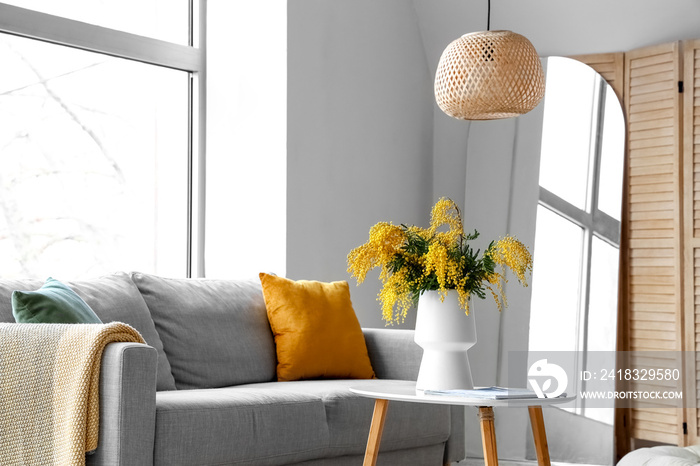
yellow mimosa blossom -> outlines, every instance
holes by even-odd
[[[390,223],[381,222],[371,227],[369,235],[369,241],[363,245],[352,250],[348,256],[348,272],[357,279],[358,284],[362,283],[371,269],[378,266],[382,267],[382,278],[385,278],[389,273],[384,267],[399,250],[407,237],[401,228]]]
[[[447,249],[444,245],[436,241],[435,243],[431,244],[425,257],[426,259],[426,273],[434,272],[441,289],[444,290],[446,283],[446,278],[448,273],[449,263]]]
[[[463,225],[460,211],[456,204],[451,199],[445,198],[441,198],[435,205],[431,212],[430,233],[435,234],[440,227],[446,225],[449,227],[447,234],[451,241],[456,241],[463,233]]]
[[[413,303],[410,295],[409,284],[407,280],[405,271],[398,271],[386,280],[382,289],[379,294],[377,299],[382,302],[382,317],[388,323],[398,322],[397,323],[403,322],[406,316],[408,311]],[[394,306],[398,307],[396,315],[394,313]]]
[[[448,249],[442,242],[433,242],[430,246],[425,256],[425,274],[435,273],[439,286],[443,301],[448,289],[455,288],[452,285],[457,283],[460,278],[459,262],[449,256]]]
[[[526,285],[526,274],[532,270],[532,258],[526,247],[515,238],[508,236],[493,243],[481,256],[469,246],[469,241],[478,237],[478,232],[465,236],[460,210],[452,200],[442,197],[432,209],[429,229],[403,225],[398,226],[385,222],[378,223],[370,229],[368,241],[348,254],[348,272],[357,279],[358,285],[364,281],[368,272],[379,266],[382,286],[377,298],[382,304],[382,315],[387,324],[403,322],[409,310],[417,301],[423,291],[438,290],[443,300],[449,290],[456,290],[460,305],[468,315],[472,295],[484,299],[488,290],[501,311],[508,304],[503,290],[506,280],[505,269],[512,269],[522,284]],[[499,266],[502,272],[495,271],[494,266]]]
[[[450,230],[463,231],[463,227],[462,223],[461,214],[456,204],[451,199],[445,198],[441,198],[434,206],[431,212],[430,231],[434,233],[440,226],[447,225],[449,226]]]
[[[461,287],[457,287],[458,297],[458,301],[461,308],[465,310],[465,314],[468,316],[470,311],[469,302],[471,295]]]
[[[414,226],[407,226],[406,229],[407,233],[411,233],[417,235],[428,242],[431,239],[432,235],[430,231],[426,229]]]
[[[506,236],[495,243],[492,255],[494,262],[502,267],[510,268],[516,275],[521,284],[527,287],[527,282],[525,276],[527,272],[532,270],[532,256],[525,246],[519,241],[511,236]]]
[[[491,294],[496,304],[499,311],[502,311],[504,307],[507,307],[507,299],[503,287],[504,282],[506,281],[504,276],[498,273],[493,273],[486,277],[486,281],[490,284],[486,286]],[[497,290],[496,292],[491,285],[495,285]]]

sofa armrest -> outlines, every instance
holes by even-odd
[[[102,357],[100,379],[100,419],[98,449],[85,458],[88,465],[140,466],[153,464],[155,425],[156,376],[157,354],[155,349],[147,345],[134,343],[111,343],[105,347]]]
[[[393,329],[363,328],[364,335],[370,359],[377,378],[386,379],[417,380],[423,350],[414,342],[414,330]]]

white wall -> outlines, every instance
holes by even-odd
[[[272,272],[284,276],[286,264],[286,205],[284,201],[286,190],[286,122],[287,112],[286,45],[287,5],[285,0],[269,0],[254,2],[208,0],[207,41],[207,188],[205,272],[207,276],[221,278],[257,278],[259,272]]]

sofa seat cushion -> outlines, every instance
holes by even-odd
[[[161,339],[178,389],[217,388],[241,384],[276,380],[276,358],[274,342],[267,315],[259,280],[176,279],[164,278],[141,273],[133,273],[131,277],[145,300]]]
[[[372,381],[344,380],[329,380],[261,383],[214,389],[200,389],[158,393],[156,400],[155,465],[221,465],[225,464],[266,465],[288,464],[328,457],[338,457],[364,454],[373,411],[374,400],[357,396],[349,391],[349,387],[378,381]],[[441,453],[450,434],[450,406],[413,403],[391,402],[387,417],[380,451],[394,451],[400,449],[439,446]]]
[[[239,388],[254,389],[260,393],[290,393],[305,394],[316,397],[322,401],[325,408],[329,439],[327,456],[335,456],[364,454],[374,406],[374,399],[362,397],[352,393],[349,388],[355,386],[368,386],[382,382],[376,379],[370,380],[363,380],[341,379],[343,380],[314,380],[252,384],[243,386]],[[380,451],[384,451],[427,446],[446,442],[450,435],[450,407],[446,405],[437,405],[392,401],[389,405]]]
[[[647,448],[642,448],[633,451],[624,456],[617,465],[620,466],[694,466],[700,464],[700,445],[686,447],[666,446],[662,446]]]
[[[154,465],[183,466],[243,464],[247,465],[275,465],[301,462],[321,456],[328,443],[328,431],[323,401],[317,396],[303,393],[233,387],[228,388],[182,390],[156,393],[156,427],[154,457]]]

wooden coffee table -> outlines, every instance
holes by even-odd
[[[415,389],[416,383],[412,381],[385,380],[363,386],[353,387],[349,390],[358,395],[375,399],[374,411],[363,466],[375,466],[377,459],[385,420],[390,400],[397,401],[437,404],[478,406],[485,466],[497,466],[498,462],[495,432],[493,407],[528,407],[539,466],[551,466],[542,411],[542,406],[568,402],[574,398],[546,398],[489,400],[437,395],[417,394]]]

